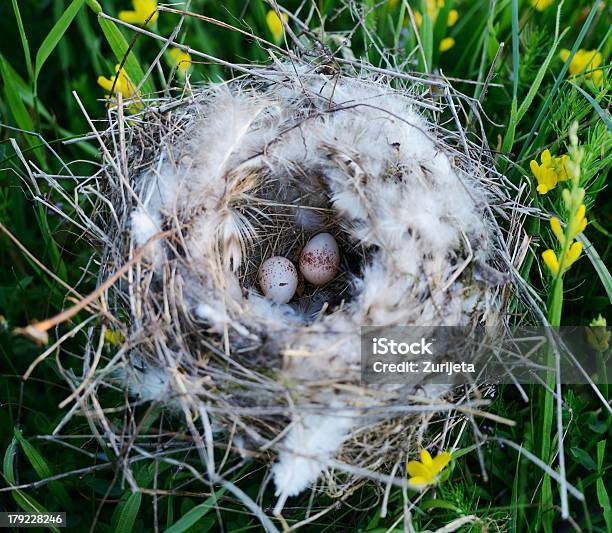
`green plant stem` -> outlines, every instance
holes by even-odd
[[[543,407],[541,425],[542,432],[541,451],[540,456],[542,460],[548,464],[551,458],[551,439],[554,416],[554,396],[546,389],[542,389],[542,396],[541,400]],[[552,532],[553,506],[552,488],[550,476],[545,474],[542,482],[539,517],[543,531]],[[554,281],[549,300],[548,313],[549,326],[556,327],[560,326],[563,301],[563,280],[561,272]],[[554,351],[549,347],[547,357],[547,364],[546,383],[547,387],[554,390],[556,383],[555,371],[552,369],[554,364]],[[562,261],[565,254],[565,245],[561,257]]]

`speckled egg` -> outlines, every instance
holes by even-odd
[[[275,256],[268,259],[262,263],[259,269],[258,276],[260,286],[265,296],[269,299],[277,303],[282,304],[289,302],[295,293],[298,282],[298,274],[295,266],[289,259],[279,256]]]
[[[299,261],[299,268],[305,279],[309,282],[315,285],[322,285],[327,283],[333,279],[337,272],[340,260],[340,254],[338,245],[334,237],[328,233],[319,233],[310,239],[302,251]]]

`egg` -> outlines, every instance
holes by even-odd
[[[279,256],[275,256],[268,259],[261,264],[258,273],[259,284],[265,296],[269,299],[277,303],[282,304],[289,302],[295,293],[298,282],[298,274],[295,266],[289,259]]]
[[[300,256],[299,263],[299,267],[300,271],[306,280],[312,284],[317,285],[322,285],[327,283],[333,279],[337,272],[340,260],[340,255],[339,248],[336,241],[332,235],[328,233],[319,233],[309,240],[303,249]]]

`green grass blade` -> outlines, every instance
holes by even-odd
[[[98,15],[98,21],[106,39],[119,63],[122,63],[128,76],[135,85],[139,85],[145,77],[145,75],[135,55],[130,49],[128,43],[121,32],[113,22]],[[143,91],[148,94],[155,92],[155,88],[151,79],[147,78],[142,84]]]
[[[555,40],[544,61],[540,67],[534,80],[526,96],[523,100],[520,107],[518,109],[516,118],[517,124],[521,120],[531,105],[535,97],[539,90],[541,84],[551,62],[554,57],[560,41],[565,34],[565,30],[560,36],[556,35]]]
[[[30,50],[29,46],[29,42],[26,35],[17,0],[12,0],[13,9],[15,14],[16,19],[19,33],[22,44],[23,49],[25,58],[26,66],[30,79],[33,79],[32,62]]]
[[[84,0],[73,0],[57,22],[53,27],[41,45],[36,55],[34,74],[34,79],[37,79],[44,64],[59,42],[72,22],[77,13],[84,3]]]
[[[120,513],[118,517],[117,525],[115,529],[115,533],[131,533],[133,530],[135,521],[138,515],[142,499],[142,492],[133,492],[125,503],[120,509]]]
[[[513,81],[513,101],[517,101],[518,93],[519,69],[519,29],[518,6],[518,0],[512,0],[512,59]]]
[[[165,533],[182,533],[194,525],[213,508],[219,497],[222,496],[226,489],[222,488],[213,495],[208,498],[202,503],[196,506],[191,509],[175,523],[166,530]]]
[[[51,270],[55,272],[63,281],[68,281],[68,271],[61,252],[60,247],[56,241],[48,221],[46,207],[39,203],[37,206],[36,218],[41,232],[41,236],[44,241],[51,260]]]
[[[583,246],[583,250],[591,262],[603,285],[610,302],[612,303],[612,277],[605,263],[601,258],[594,246],[586,237],[583,233],[576,238]]]
[[[423,57],[419,56],[419,65],[423,72],[431,72],[433,57],[433,48],[434,44],[433,25],[431,18],[427,13],[426,2],[421,2],[422,23],[420,33],[421,42],[423,49],[424,60],[425,64],[423,64]]]
[[[606,112],[601,107],[597,101],[589,94],[580,87],[574,83],[570,81],[569,83],[575,88],[584,96],[594,109],[600,117],[606,126],[608,131],[612,131],[612,121]]]

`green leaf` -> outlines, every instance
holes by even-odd
[[[106,39],[119,63],[123,63],[124,68],[128,76],[133,83],[138,86],[145,76],[145,75],[135,55],[129,48],[129,46],[123,35],[114,22],[108,20],[99,15],[98,20]],[[142,88],[145,93],[151,93],[155,92],[155,88],[149,77],[143,83]]]
[[[0,54],[0,67],[1,75],[4,85],[4,90],[6,97],[6,101],[17,126],[24,131],[23,135],[27,143],[33,151],[39,161],[44,161],[41,145],[38,141],[38,137],[29,133],[35,131],[35,127],[22,98],[20,96],[16,81],[12,74],[12,70],[6,60]]]
[[[208,498],[202,503],[194,507],[185,514],[175,523],[166,530],[165,533],[181,533],[185,531],[195,524],[212,509],[213,509],[219,497],[222,496],[226,489],[225,488],[221,488],[214,494]]]
[[[481,444],[475,444],[464,448],[460,448],[456,450],[453,451],[451,455],[453,460],[455,460],[473,451],[478,448]]]
[[[597,466],[595,462],[591,456],[584,450],[576,447],[572,447],[571,450],[572,455],[575,457],[582,466],[589,470],[596,470]]]
[[[0,55],[0,68],[4,85],[4,89],[7,103],[18,127],[24,130],[31,131],[34,129],[33,122],[22,99],[19,95],[16,83],[5,59]],[[31,136],[25,136],[30,141],[32,140]]]
[[[37,79],[44,64],[63,36],[81,7],[84,3],[84,0],[74,0],[64,12],[42,43],[36,55],[34,74],[34,79]]]
[[[3,460],[3,473],[9,485],[15,485],[14,466],[14,458],[16,453],[17,447],[17,441],[14,437],[5,452]]]
[[[596,489],[598,502],[602,509],[607,531],[612,531],[612,505],[611,507],[609,496],[606,489],[603,478],[604,474],[602,470],[603,464],[606,441],[602,440],[597,443],[597,455],[598,469],[601,473],[596,482]]]
[[[17,428],[14,428],[14,435],[27,458],[37,474],[42,479],[44,479],[52,476],[52,473],[47,463],[35,448],[25,439]]]
[[[460,514],[462,510],[450,502],[444,500],[438,499],[431,499],[423,502],[419,505],[419,508],[424,511],[431,509],[441,509],[450,510]]]
[[[131,533],[133,530],[135,521],[139,511],[142,499],[142,492],[133,492],[125,503],[121,506],[120,513],[118,517],[117,525],[115,529],[115,533]]]
[[[39,452],[25,439],[17,428],[14,428],[14,435],[28,460],[40,479],[52,478],[53,474],[48,464]],[[67,493],[63,486],[56,482],[49,482],[49,489],[65,507],[69,505],[69,498]]]
[[[3,473],[6,480],[10,486],[15,485],[14,460],[17,449],[17,438],[14,437],[6,450],[3,460]],[[20,490],[14,490],[10,492],[18,505],[24,512],[47,512],[47,510],[38,502],[36,500]],[[56,527],[48,526],[54,533],[59,533],[59,531]]]
[[[599,255],[594,246],[586,237],[584,234],[580,234],[577,239],[583,246],[583,250],[591,262],[601,281],[608,296],[610,302],[612,303],[612,277],[606,265]]]

